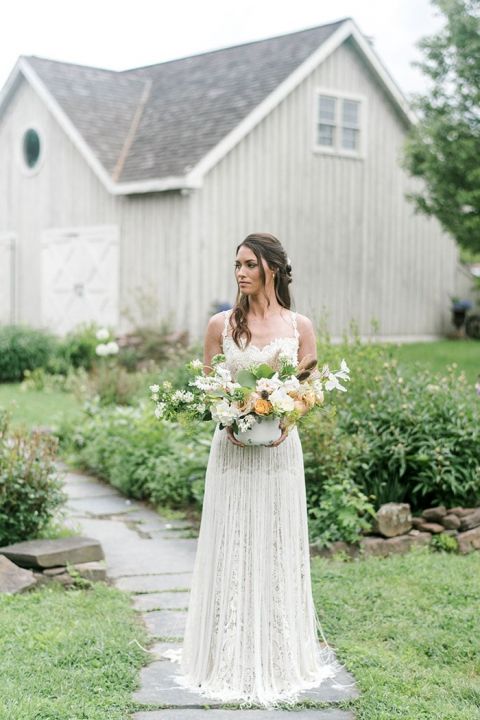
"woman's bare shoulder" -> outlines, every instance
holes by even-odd
[[[312,320],[307,316],[297,312],[296,314],[297,322],[297,327],[300,333],[303,331],[313,331],[314,328]]]
[[[225,317],[225,311],[221,311],[216,313],[210,317],[207,326],[206,330],[206,334],[214,336],[221,336],[224,327]]]

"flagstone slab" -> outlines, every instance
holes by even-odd
[[[173,608],[186,610],[188,608],[189,596],[189,592],[162,592],[160,593],[149,593],[142,595],[135,595],[133,598],[133,605],[135,609],[143,612]]]
[[[98,515],[109,515],[123,513],[127,513],[131,510],[132,501],[121,496],[104,496],[92,498],[90,497],[72,498],[68,500],[67,507],[72,508],[75,512],[81,511],[93,516]]]
[[[123,497],[117,490],[108,485],[101,484],[97,484],[90,482],[83,482],[81,483],[71,483],[64,486],[64,488],[70,500],[75,500],[104,497]]]
[[[143,593],[169,591],[176,589],[186,590],[190,590],[192,573],[170,574],[144,575],[121,577],[115,580],[115,586],[120,589],[125,591],[137,593]]]
[[[141,614],[147,628],[151,634],[157,637],[174,637],[176,638],[183,637],[185,631],[186,617],[187,613],[183,611],[167,610],[161,610]]]
[[[133,528],[122,522],[116,517],[115,521],[107,518],[75,518],[76,522],[80,525],[82,533],[99,539],[104,550],[107,564],[109,578],[119,578],[123,576],[163,573],[175,573],[192,572],[194,564],[196,545],[196,539],[179,539],[173,544],[166,540],[145,538],[140,536]],[[160,589],[170,589],[178,586],[171,585]]]
[[[45,568],[80,563],[102,560],[104,556],[101,544],[95,538],[82,536],[70,536],[70,537],[51,539],[39,539],[12,544],[8,546],[0,547],[0,553],[11,559],[14,563],[22,567],[33,568]]]
[[[275,720],[280,717],[292,720],[292,711],[294,720],[355,720],[354,712],[341,710],[335,708],[323,710],[309,709],[291,711],[285,710],[242,710],[190,708],[170,708],[170,709],[150,711],[140,711],[132,715],[132,720],[260,720]]]
[[[0,558],[0,593],[11,594],[20,593],[38,583],[31,570],[27,570],[18,566],[1,553]]]
[[[133,698],[136,702],[143,703],[172,705],[179,707],[197,707],[205,705],[212,707],[219,707],[225,703],[208,698],[187,689],[177,683],[175,678],[182,674],[178,663],[159,661],[155,661],[141,669],[140,679],[141,683],[140,688],[134,693]],[[298,702],[312,701],[319,702],[337,702],[358,697],[359,692],[351,675],[343,669],[333,678],[326,679],[316,688],[306,690],[298,694]],[[272,711],[266,711],[270,713],[268,717],[272,718]],[[242,714],[247,711],[234,711]]]

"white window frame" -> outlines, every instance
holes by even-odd
[[[350,93],[332,88],[321,87],[317,87],[314,93],[313,108],[313,152],[337,156],[348,157],[354,159],[363,159],[366,157],[367,108],[367,101],[366,96],[358,94]],[[342,125],[341,118],[342,102],[337,101],[351,100],[359,103],[359,145],[358,150],[352,150],[341,147],[341,131]],[[321,95],[332,97],[336,99],[335,124],[335,146],[319,145],[318,140],[319,110],[319,99]]]

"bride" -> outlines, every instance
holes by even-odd
[[[317,687],[324,679],[333,677],[342,667],[325,638],[312,598],[303,453],[297,428],[282,431],[281,437],[270,446],[245,446],[235,438],[231,428],[220,428],[218,423],[213,434],[205,481],[204,499],[183,645],[180,651],[166,651],[164,655],[180,662],[181,674],[174,677],[177,683],[208,698],[245,705],[252,703],[271,709],[281,703],[294,704],[302,690]],[[284,353],[295,366],[308,354],[316,358],[316,341],[312,322],[305,316],[292,312],[289,285],[292,281],[292,269],[281,243],[270,233],[255,233],[247,236],[237,248],[234,268],[238,290],[234,309],[211,316],[207,326],[204,347],[204,366],[210,366],[214,355],[222,353],[234,379],[238,370],[256,362],[271,362],[276,354]]]

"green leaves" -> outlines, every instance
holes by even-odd
[[[263,363],[249,370],[242,369],[238,372],[236,380],[242,387],[252,388],[256,388],[256,381],[261,378],[271,378],[274,374],[274,370],[267,364]]]
[[[446,231],[451,233],[465,250],[480,252],[480,183],[478,175],[478,158],[480,154],[480,123],[478,113],[480,102],[480,18],[477,0],[433,0],[444,17],[446,25],[436,34],[422,39],[419,45],[424,60],[416,64],[430,79],[431,88],[428,94],[416,96],[413,106],[419,116],[419,123],[411,129],[405,146],[404,165],[410,174],[423,180],[425,189],[407,196],[421,213],[436,217]]]

